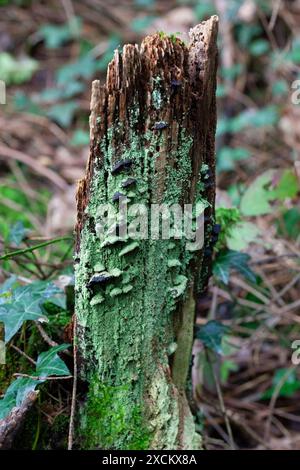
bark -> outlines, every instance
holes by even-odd
[[[79,447],[121,449],[195,449],[201,447],[201,438],[196,432],[187,397],[189,387],[196,298],[205,288],[210,273],[211,255],[210,231],[214,222],[215,168],[214,144],[216,120],[216,106],[215,99],[217,56],[216,42],[218,19],[213,17],[191,30],[189,47],[179,39],[159,33],[145,38],[141,46],[125,45],[121,54],[118,50],[108,68],[106,83],[93,82],[90,123],[91,147],[85,178],[79,182],[77,197],[78,206],[75,281],[76,303],[76,333],[77,359],[80,376],[87,384],[88,390],[78,413],[77,438]],[[103,236],[99,228],[100,206],[117,198],[118,193],[126,194],[131,203],[157,204],[192,203],[201,202],[205,208],[205,243],[203,249],[192,251],[186,239],[133,241],[127,238]]]

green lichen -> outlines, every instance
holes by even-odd
[[[163,104],[162,90],[161,87],[162,78],[160,77],[155,77],[154,79],[153,77],[153,82],[152,101],[153,106],[156,110],[160,110]]]
[[[84,379],[91,383],[90,376],[94,377],[86,404],[82,412],[81,424],[88,438],[85,445],[88,448],[145,448],[149,445],[149,436],[142,424],[147,416],[154,435],[150,445],[168,448],[175,447],[178,430],[178,411],[170,385],[164,373],[157,376],[157,363],[162,370],[168,370],[168,345],[175,341],[174,332],[174,318],[181,302],[184,302],[190,274],[190,262],[195,255],[186,250],[186,239],[131,241],[127,238],[103,235],[99,229],[101,220],[100,205],[112,201],[113,195],[121,189],[124,182],[124,173],[111,174],[112,162],[131,159],[134,163],[126,176],[136,179],[134,195],[129,203],[136,202],[147,204],[157,201],[161,183],[157,174],[156,161],[166,144],[164,132],[147,131],[143,136],[134,129],[139,114],[138,107],[132,114],[131,130],[127,131],[130,145],[120,140],[117,147],[113,144],[122,131],[122,125],[117,123],[107,133],[107,139],[99,144],[102,156],[100,165],[96,161],[86,215],[95,227],[95,231],[91,230],[89,222],[85,224],[81,233],[80,259],[75,268],[77,322],[80,333],[78,346],[86,368],[82,373]],[[167,166],[162,201],[169,204],[181,203],[189,190],[192,177],[191,152],[192,138],[182,128],[179,132],[179,140],[170,153],[170,162]],[[108,273],[118,273],[107,283],[89,287],[89,279],[103,266]],[[152,392],[156,398],[153,411],[149,413],[149,396]],[[155,360],[151,353],[156,343]],[[129,189],[125,189],[126,196],[130,193]]]

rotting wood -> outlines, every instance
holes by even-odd
[[[205,289],[210,272],[212,249],[210,234],[214,221],[216,104],[215,100],[217,57],[216,43],[218,19],[213,17],[191,29],[189,47],[180,40],[159,33],[145,38],[141,46],[125,45],[121,54],[118,50],[108,68],[106,83],[93,82],[91,104],[90,129],[91,147],[85,178],[79,183],[77,197],[78,208],[76,250],[76,339],[80,378],[87,382],[88,391],[78,413],[77,446],[87,448],[152,449],[195,449],[201,447],[201,438],[196,432],[186,393],[189,384],[196,298]],[[120,193],[128,195],[131,202],[148,204],[175,203],[180,204],[202,202],[205,206],[205,243],[203,249],[191,253],[182,240],[141,240],[135,243],[130,240],[101,239],[99,228],[99,205],[118,201]],[[126,188],[126,181],[129,177],[133,180]]]

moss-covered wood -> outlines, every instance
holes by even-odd
[[[86,448],[135,449],[149,448],[162,449],[193,449],[201,447],[201,438],[196,432],[186,393],[189,381],[195,310],[195,298],[205,287],[210,271],[211,256],[209,231],[213,222],[215,185],[214,176],[214,142],[216,118],[215,96],[217,57],[216,43],[217,18],[213,17],[191,30],[189,47],[180,40],[159,33],[146,38],[141,46],[125,45],[122,52],[116,51],[113,60],[109,65],[105,85],[95,80],[92,90],[90,125],[91,135],[91,150],[85,178],[79,183],[76,259],[76,331],[77,359],[80,376],[87,384],[87,392],[77,414],[77,446]],[[99,206],[116,199],[118,193],[126,194],[132,203],[193,203],[201,200],[205,207],[206,233],[205,245],[202,250],[190,251],[186,239],[162,240],[121,240],[108,236],[104,240],[99,231]],[[94,289],[93,277],[104,272],[110,279]]]

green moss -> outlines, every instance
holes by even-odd
[[[91,449],[110,449],[137,450],[148,449],[151,438],[151,434],[148,430],[143,420],[141,411],[138,406],[132,408],[128,406],[128,394],[129,386],[107,386],[103,384],[99,384],[98,380],[93,379],[91,382],[86,404],[83,413],[84,417],[82,421],[82,438],[85,444],[84,447]]]

